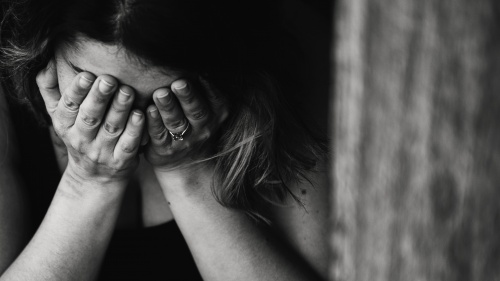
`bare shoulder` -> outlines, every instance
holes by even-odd
[[[308,179],[288,186],[294,194],[299,198],[301,202],[297,202],[290,198],[285,206],[275,206],[271,207],[270,211],[273,227],[278,233],[282,237],[318,272],[324,276],[326,276],[328,269],[328,247],[326,247],[328,240],[329,199],[330,191],[327,162],[326,160],[315,169],[308,174]]]

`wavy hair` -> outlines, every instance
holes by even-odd
[[[61,44],[74,44],[77,34],[105,43],[122,46],[146,65],[151,65],[191,71],[198,74],[216,88],[231,106],[230,115],[217,140],[215,155],[209,159],[214,162],[216,172],[211,191],[222,205],[244,211],[253,218],[264,219],[260,204],[267,202],[281,203],[289,195],[298,200],[286,185],[306,178],[305,174],[315,168],[317,161],[327,156],[326,135],[315,128],[296,107],[300,104],[300,94],[305,92],[295,70],[301,66],[300,61],[301,54],[294,39],[287,34],[281,25],[278,11],[279,1],[177,0],[84,0],[77,1],[56,0],[2,1],[3,18],[0,29],[0,62],[4,88],[15,95],[19,101],[29,104],[35,114],[39,114],[46,125],[51,123],[35,81],[36,75],[53,56],[55,47]]]

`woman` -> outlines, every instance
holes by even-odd
[[[136,185],[141,196],[139,210],[142,226],[179,225],[162,230],[155,243],[172,239],[172,232],[180,232],[188,247],[169,253],[169,249],[156,253],[153,245],[137,248],[145,251],[133,267],[142,267],[140,259],[153,255],[159,266],[146,268],[137,276],[156,278],[194,280],[190,273],[197,269],[205,280],[314,280],[326,276],[326,239],[327,217],[325,164],[326,152],[325,143],[299,108],[293,106],[304,100],[305,91],[294,77],[293,68],[285,68],[296,53],[289,53],[293,42],[286,37],[274,12],[279,4],[267,1],[235,4],[230,1],[95,1],[26,1],[4,4],[5,16],[2,27],[2,62],[5,76],[4,87],[26,99],[50,126],[57,159],[63,173],[53,199],[40,227],[19,256],[0,259],[6,269],[0,280],[64,280],[111,279],[119,273],[113,270],[113,251],[127,251],[132,240],[113,248],[112,230],[138,227],[130,219],[135,199],[126,194]],[[170,264],[186,252],[191,253],[197,268],[185,269],[192,262],[186,257],[180,265]],[[16,235],[9,235],[5,241],[19,241]],[[22,229],[15,222],[12,227]]]

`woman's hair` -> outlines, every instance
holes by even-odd
[[[16,1],[2,1],[3,18],[0,30],[0,63],[4,87],[21,101],[27,102],[36,114],[41,115],[50,124],[44,104],[35,81],[36,74],[45,67],[54,54],[54,49],[61,44],[72,46],[79,35],[108,44],[121,46],[145,65],[188,71],[198,74],[220,93],[230,106],[230,115],[220,131],[213,160],[216,171],[212,191],[222,205],[243,210],[255,218],[262,218],[259,204],[264,200],[279,203],[289,194],[296,199],[286,184],[306,179],[305,174],[316,166],[317,161],[326,157],[327,148],[323,133],[317,131],[297,106],[307,101],[307,92],[300,84],[297,70],[301,67],[301,54],[294,39],[287,34],[282,26],[279,13],[279,1],[181,0],[52,0],[48,1],[32,0]]]

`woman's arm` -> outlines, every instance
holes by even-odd
[[[158,90],[152,95],[156,105],[148,109],[148,129],[151,139],[150,145],[146,155],[155,168],[155,172],[175,218],[192,252],[199,269],[205,280],[316,280],[326,277],[326,230],[327,204],[323,201],[326,197],[327,186],[320,173],[312,175],[316,189],[301,185],[292,188],[296,190],[308,190],[305,194],[294,192],[301,195],[307,210],[298,205],[272,212],[276,221],[275,227],[265,227],[250,220],[244,213],[223,207],[215,199],[211,192],[210,186],[214,179],[213,169],[208,161],[192,165],[185,165],[205,155],[203,150],[207,141],[227,114],[222,102],[214,103],[216,95],[209,90],[207,94],[210,101],[210,107],[204,103],[203,99],[193,86],[182,80],[172,83],[172,91]]]
[[[19,161],[14,133],[11,122],[5,97],[3,92],[0,88],[0,275],[8,267],[21,251],[28,239],[29,223],[26,198],[16,165]]]
[[[326,280],[328,255],[326,250],[327,220],[328,209],[325,201],[327,189],[326,185],[312,187],[298,186],[294,189],[308,190],[306,194],[300,195],[306,206],[306,210],[297,204],[289,207],[275,207],[272,229],[259,226],[242,213],[222,206],[215,200],[210,190],[212,176],[206,167],[197,171],[192,170],[190,174],[157,172],[157,176],[176,220],[192,252],[199,269],[205,280]],[[320,180],[319,174],[316,183]]]
[[[79,73],[65,92],[59,93],[55,64],[50,65],[37,76],[37,82],[55,130],[68,149],[68,163],[50,207],[39,229],[21,254],[0,278],[0,280],[92,280],[96,276],[113,229],[129,175],[133,172],[138,163],[137,153],[145,120],[140,112],[131,111],[134,93],[130,87],[121,86],[119,94],[115,94],[118,84],[115,78],[106,75],[96,78],[89,73]]]
[[[329,202],[330,194],[327,169],[325,162],[319,164],[316,172],[310,172],[308,176],[309,182],[305,180],[297,184],[293,184],[289,186],[292,192],[298,197],[301,202],[299,203],[291,199],[287,201],[287,206],[274,206],[269,209],[273,228],[279,236],[283,238],[288,245],[301,256],[303,257],[306,262],[326,279],[328,273],[329,257],[328,237],[329,233]]]
[[[50,207],[41,225],[32,239],[21,254],[16,260],[0,278],[2,280],[93,280],[97,273],[115,223],[124,189],[123,183],[112,183],[106,184],[81,181],[67,169],[62,178]]]

